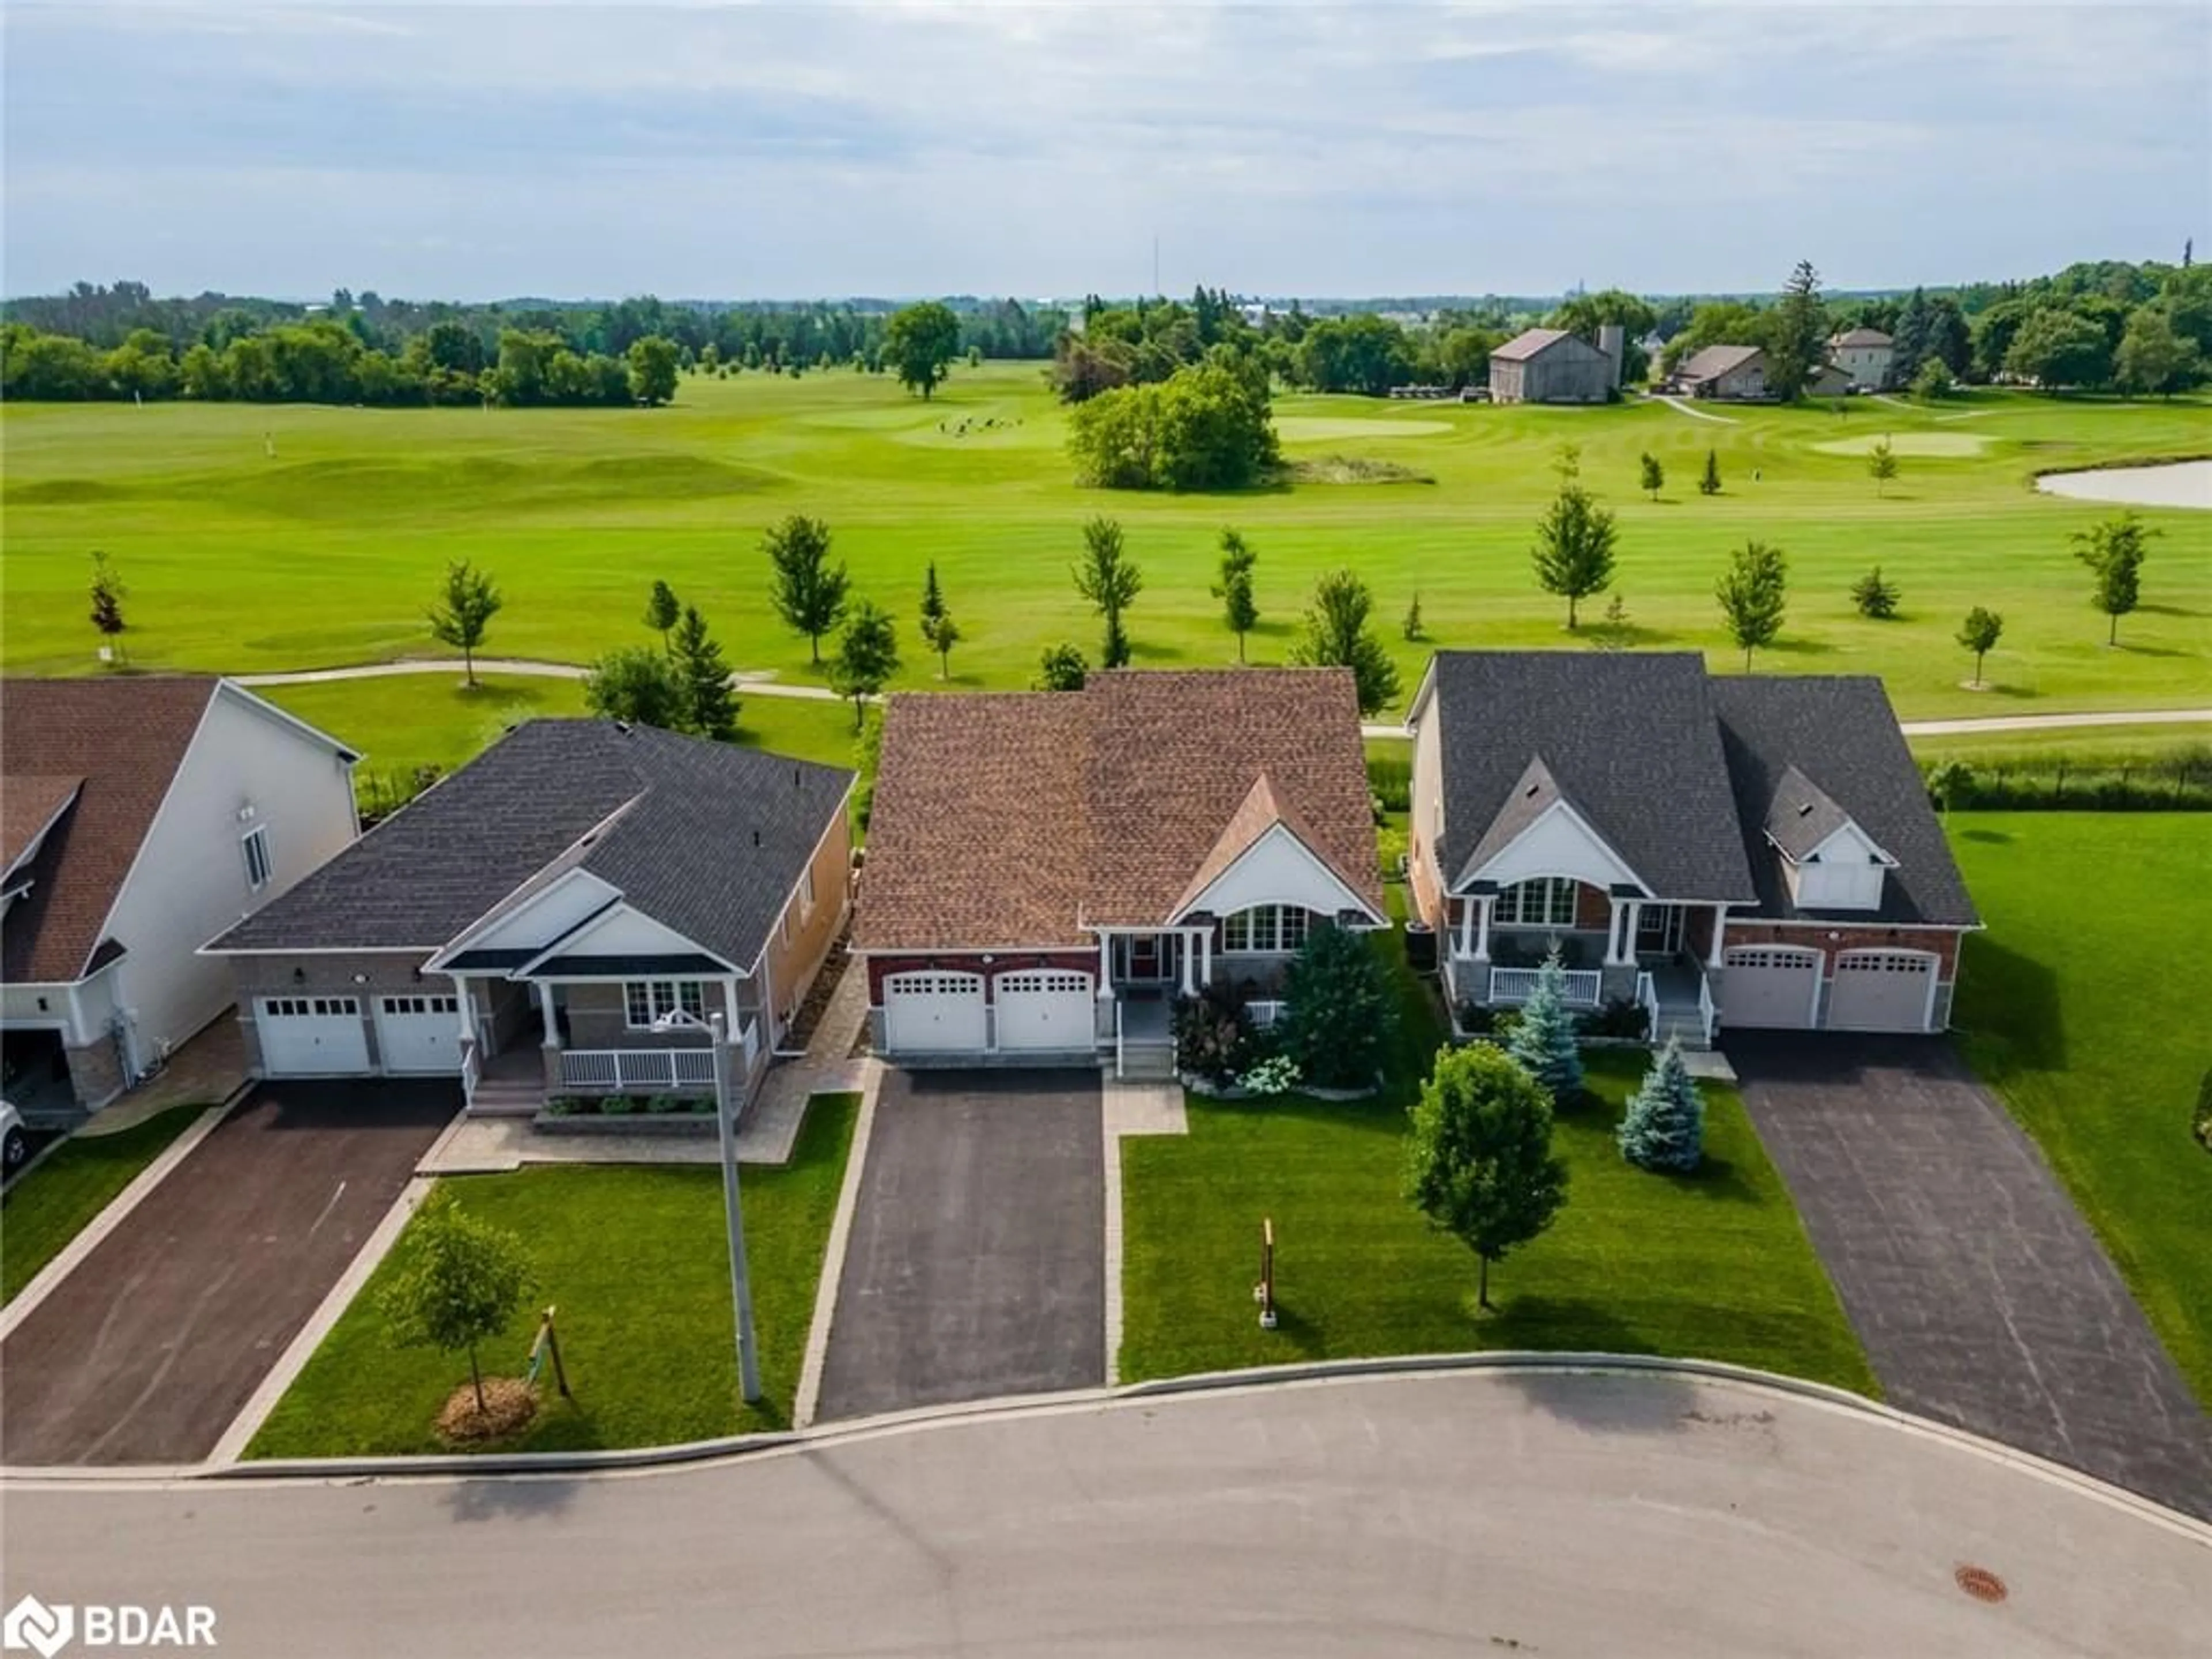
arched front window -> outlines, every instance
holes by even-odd
[[[1283,954],[1297,952],[1304,943],[1316,914],[1302,907],[1288,905],[1260,905],[1227,915],[1223,922],[1223,949],[1225,953]]]

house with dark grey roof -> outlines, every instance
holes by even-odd
[[[1527,1000],[1543,956],[1555,945],[1565,958],[1570,1000],[1587,1009],[1620,1000],[1644,1005],[1655,1034],[1703,1047],[1718,1027],[1927,1031],[1948,1020],[1962,935],[1979,924],[1881,683],[1867,677],[1712,677],[1695,653],[1448,652],[1433,657],[1408,714],[1414,746],[1409,865],[1416,909],[1439,937],[1439,966],[1457,1019]]]
[[[646,727],[581,719],[524,723],[362,837],[277,901],[239,921],[204,948],[230,961],[250,1058],[262,1076],[447,1075],[460,1078],[472,1110],[536,1110],[549,1094],[708,1094],[714,1086],[710,1027],[720,1017],[742,1086],[755,1087],[842,925],[848,908],[852,772]]]
[[[866,963],[876,1049],[902,1064],[1116,1064],[1127,1076],[1171,1070],[1170,1000],[1214,986],[1250,1005],[1279,1000],[1280,974],[1316,927],[1386,927],[1354,682],[1348,669],[1101,672],[1079,692],[896,695],[888,703],[854,949]]]
[[[0,682],[0,1051],[6,1097],[34,1125],[66,1125],[110,1103],[230,1006],[229,975],[195,949],[216,927],[264,908],[356,836],[351,749],[237,684],[212,677],[138,675]]]

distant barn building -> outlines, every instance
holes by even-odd
[[[1599,345],[1594,346],[1570,331],[1549,329],[1530,329],[1492,350],[1489,358],[1489,389],[1492,401],[1501,403],[1601,403],[1611,398],[1620,386],[1625,331],[1615,325],[1601,327]]]
[[[1870,392],[1887,390],[1892,382],[1895,345],[1890,335],[1873,328],[1859,327],[1832,336],[1829,342],[1829,362],[1847,377],[1849,390]]]

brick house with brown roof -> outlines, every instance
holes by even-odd
[[[0,1042],[8,1098],[33,1123],[66,1123],[112,1101],[164,1054],[222,1014],[232,1002],[229,973],[196,949],[212,932],[258,909],[349,844],[357,833],[349,748],[234,684],[211,677],[114,676],[91,679],[9,679],[0,685]]]
[[[1080,692],[895,696],[889,703],[853,945],[869,976],[872,1027],[878,1051],[902,1064],[1097,1063],[1103,1054],[1138,1069],[1165,1064],[1170,1000],[1211,984],[1266,1005],[1310,929],[1321,926],[1387,927],[1353,679],[1343,668],[1102,672]]]

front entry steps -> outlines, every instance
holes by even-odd
[[[479,1080],[469,1102],[469,1115],[481,1117],[535,1117],[545,1105],[545,1092],[542,1083],[533,1083],[517,1079],[485,1078]]]
[[[1164,1081],[1176,1078],[1175,1045],[1171,1042],[1136,1042],[1125,1041],[1121,1046],[1119,1078],[1126,1081]]]

